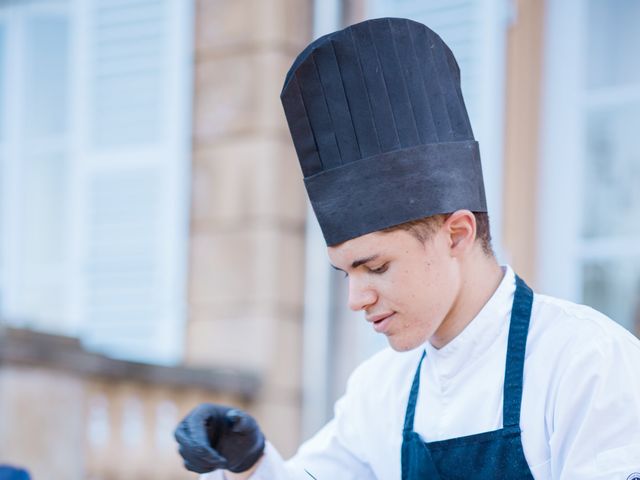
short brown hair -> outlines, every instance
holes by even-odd
[[[383,232],[391,232],[399,230],[407,231],[420,241],[423,242],[430,238],[444,222],[448,219],[451,214],[440,214],[422,218],[397,225],[381,230]],[[485,254],[492,257],[494,254],[491,244],[491,237],[488,212],[472,212],[476,220],[476,240],[480,241]]]

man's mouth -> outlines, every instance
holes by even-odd
[[[378,333],[386,333],[393,318],[394,318],[395,312],[387,313],[373,316],[366,318],[369,322],[373,323],[374,330]]]

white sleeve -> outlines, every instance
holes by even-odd
[[[274,479],[283,480],[296,477],[290,477],[285,469],[285,464],[277,450],[268,441],[266,444],[264,454],[258,467],[254,473],[248,478],[251,480],[269,480]],[[227,480],[223,470],[222,469],[199,476],[199,480]]]
[[[256,471],[250,476],[248,480],[307,480],[331,478],[345,480],[363,480],[376,478],[372,472],[363,464],[355,459],[345,448],[340,446],[334,432],[334,425],[333,421],[328,424],[310,440],[303,444],[297,454],[289,460],[285,462],[275,448],[267,441],[264,455]],[[201,480],[226,480],[224,472],[220,470],[199,476]]]
[[[363,460],[362,441],[364,416],[362,412],[362,403],[359,393],[362,389],[357,379],[358,375],[354,373],[349,380],[346,394],[335,404],[335,417],[309,440],[302,444],[295,456],[285,462],[272,444],[267,443],[265,453],[259,466],[249,480],[318,480],[336,479],[345,480],[372,480],[376,478],[368,464]],[[201,480],[226,480],[222,472],[214,472],[201,476]]]
[[[575,351],[558,388],[553,419],[553,430],[550,439],[552,479],[566,480],[601,480],[636,478],[631,475],[640,471],[640,343],[629,335],[615,338],[600,338],[588,345],[583,344]]]
[[[340,430],[337,418],[330,422],[312,438],[303,444],[295,456],[287,462],[286,467],[291,479],[310,480],[314,478],[318,480],[330,479],[353,480],[362,480],[375,479],[375,476],[368,465],[360,460],[353,451],[346,447],[340,434]]]
[[[322,480],[330,479],[351,480],[372,480],[376,478],[366,459],[367,422],[372,421],[365,411],[366,407],[362,397],[366,390],[366,370],[360,366],[349,378],[345,395],[335,403],[334,418],[310,439],[301,446],[295,456],[286,463],[286,469],[289,475],[287,479]]]
[[[376,479],[368,467],[357,459],[340,443],[336,430],[335,420],[331,420],[324,428],[308,441],[303,444],[296,455],[289,460],[285,462],[275,448],[267,441],[264,455],[257,469],[248,479],[252,480],[305,480],[338,478],[342,480],[356,480]],[[199,480],[227,480],[222,470],[202,475]]]

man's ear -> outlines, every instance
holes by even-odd
[[[468,210],[458,210],[450,215],[445,221],[443,226],[449,238],[449,244],[452,255],[462,254],[472,248],[474,244],[476,236],[476,220],[474,214]]]

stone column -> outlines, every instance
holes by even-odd
[[[250,409],[257,417],[268,437],[286,455],[293,453],[299,441],[301,389],[301,352],[303,305],[305,199],[301,174],[286,125],[279,98],[285,74],[295,56],[311,38],[312,0],[196,0],[194,125],[189,290],[189,316],[186,350],[186,363],[200,366],[234,366],[259,373],[264,383],[258,399]]]
[[[503,220],[504,228],[503,237],[505,246],[510,255],[510,262],[516,271],[534,287],[536,283],[536,239],[537,181],[540,160],[539,156],[541,85],[545,2],[529,2],[521,0],[513,2],[517,13],[515,19],[508,32],[507,47],[505,132],[504,205]]]

